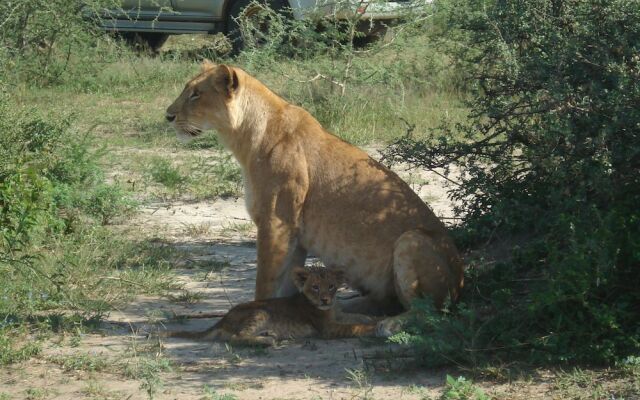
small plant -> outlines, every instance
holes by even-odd
[[[121,394],[109,391],[106,387],[96,380],[92,378],[90,378],[85,385],[81,390],[82,393],[86,395],[90,398],[105,399],[120,398]]]
[[[44,399],[48,396],[50,392],[46,389],[42,388],[29,388],[25,390],[26,398],[26,399],[31,400],[37,400]]]
[[[242,236],[247,236],[251,231],[255,229],[255,225],[251,222],[241,223],[231,222],[223,225],[222,229],[219,233],[223,236],[229,237],[238,234]]]
[[[174,167],[170,160],[162,158],[154,158],[151,162],[148,168],[148,173],[153,180],[154,181],[161,184],[170,189],[174,190],[179,188],[187,182],[187,178],[183,176],[178,168]]]
[[[210,386],[205,384],[203,387],[203,391],[204,395],[201,400],[238,400],[238,397],[236,395],[227,393],[219,394],[214,388]]]
[[[223,148],[219,141],[217,136],[213,133],[206,133],[193,140],[186,143],[185,146],[190,149],[209,149],[222,150]]]
[[[28,360],[32,357],[40,353],[42,349],[41,343],[37,340],[24,340],[24,333],[19,334],[10,327],[12,326],[5,326],[0,328],[0,366]]]
[[[77,371],[98,372],[107,370],[109,368],[110,364],[109,360],[104,357],[88,354],[74,354],[76,355],[60,356],[49,357],[49,361],[59,365],[66,371]]]
[[[168,295],[169,300],[174,301],[172,302],[191,304],[195,304],[199,302],[204,298],[203,294],[198,292],[194,292],[183,289],[178,295]]]
[[[369,400],[373,399],[373,387],[369,373],[363,369],[352,369],[346,368],[346,378],[351,381],[353,385],[357,388],[358,392],[358,398],[362,400]]]
[[[89,194],[84,207],[90,215],[97,217],[103,225],[111,223],[115,217],[122,216],[131,213],[137,204],[130,199],[124,191],[121,186],[117,185],[104,184],[100,184],[93,189]]]
[[[461,376],[456,379],[447,374],[445,386],[445,389],[441,397],[442,400],[490,400],[490,397],[484,393],[481,389],[474,385],[473,382]]]

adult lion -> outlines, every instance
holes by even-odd
[[[205,62],[201,73],[187,83],[181,94],[167,110],[166,119],[175,125],[179,138],[192,138],[211,128],[216,130],[222,143],[234,154],[241,166],[245,183],[245,199],[248,212],[258,228],[256,300],[295,293],[295,287],[289,278],[291,269],[303,265],[309,252],[316,254],[327,266],[343,268],[347,282],[363,294],[344,307],[344,311],[371,314],[394,314],[408,308],[415,296],[431,295],[439,308],[449,294],[455,301],[463,282],[463,265],[458,252],[444,225],[403,180],[364,152],[329,133],[304,109],[290,104],[272,92],[260,82],[239,68]]]

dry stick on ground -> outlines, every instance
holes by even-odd
[[[186,319],[197,319],[216,318],[220,318],[225,316],[227,312],[210,312],[208,313],[202,312],[195,314],[178,314],[174,313],[171,319],[173,320]]]

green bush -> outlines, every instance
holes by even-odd
[[[464,323],[474,341],[455,342],[459,355],[471,351],[478,355],[517,354],[539,361],[576,361],[609,362],[640,350],[640,290],[640,156],[640,9],[636,1],[569,0],[524,2],[455,0],[436,2],[447,50],[460,70],[467,70],[468,86],[472,91],[469,121],[433,131],[427,140],[405,137],[389,148],[387,156],[429,168],[441,167],[456,168],[466,172],[455,177],[461,185],[451,192],[465,223],[456,231],[462,245],[511,246],[511,256],[494,264],[472,261],[463,311],[457,318],[445,319],[425,330],[437,331],[444,341],[447,330],[465,331],[457,326]],[[468,318],[468,309],[474,310],[476,317]],[[432,343],[428,347],[437,352],[439,348]]]
[[[5,282],[0,290],[0,320],[3,324],[32,315],[35,311],[54,307],[78,308],[89,313],[105,311],[106,300],[94,296],[101,294],[109,298],[101,288],[94,287],[83,295],[83,288],[96,283],[100,275],[86,277],[87,271],[93,271],[98,266],[96,258],[109,253],[101,250],[102,246],[113,248],[114,238],[100,231],[100,226],[131,209],[132,203],[123,191],[116,186],[107,184],[97,164],[100,152],[92,149],[90,141],[73,130],[68,118],[43,116],[32,110],[24,110],[0,96],[0,281]],[[92,252],[86,253],[84,246],[100,237],[105,243],[91,244]],[[102,259],[99,266],[103,268],[115,263]],[[71,241],[77,246],[71,249]]]

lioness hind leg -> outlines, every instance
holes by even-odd
[[[430,237],[421,231],[413,230],[405,233],[398,238],[394,247],[393,260],[394,282],[396,294],[399,301],[403,306],[405,310],[409,310],[411,303],[415,298],[427,295],[432,297],[436,308],[441,308],[448,294],[452,280],[450,267]],[[386,335],[391,335],[401,331],[406,320],[406,312],[379,322],[378,326],[379,334]]]
[[[395,244],[393,258],[394,280],[396,295],[407,311],[410,307],[413,298],[424,296],[430,296],[433,300],[436,308],[440,309],[454,284],[451,267],[442,251],[430,236],[418,230],[412,230],[405,233],[398,238]]]

